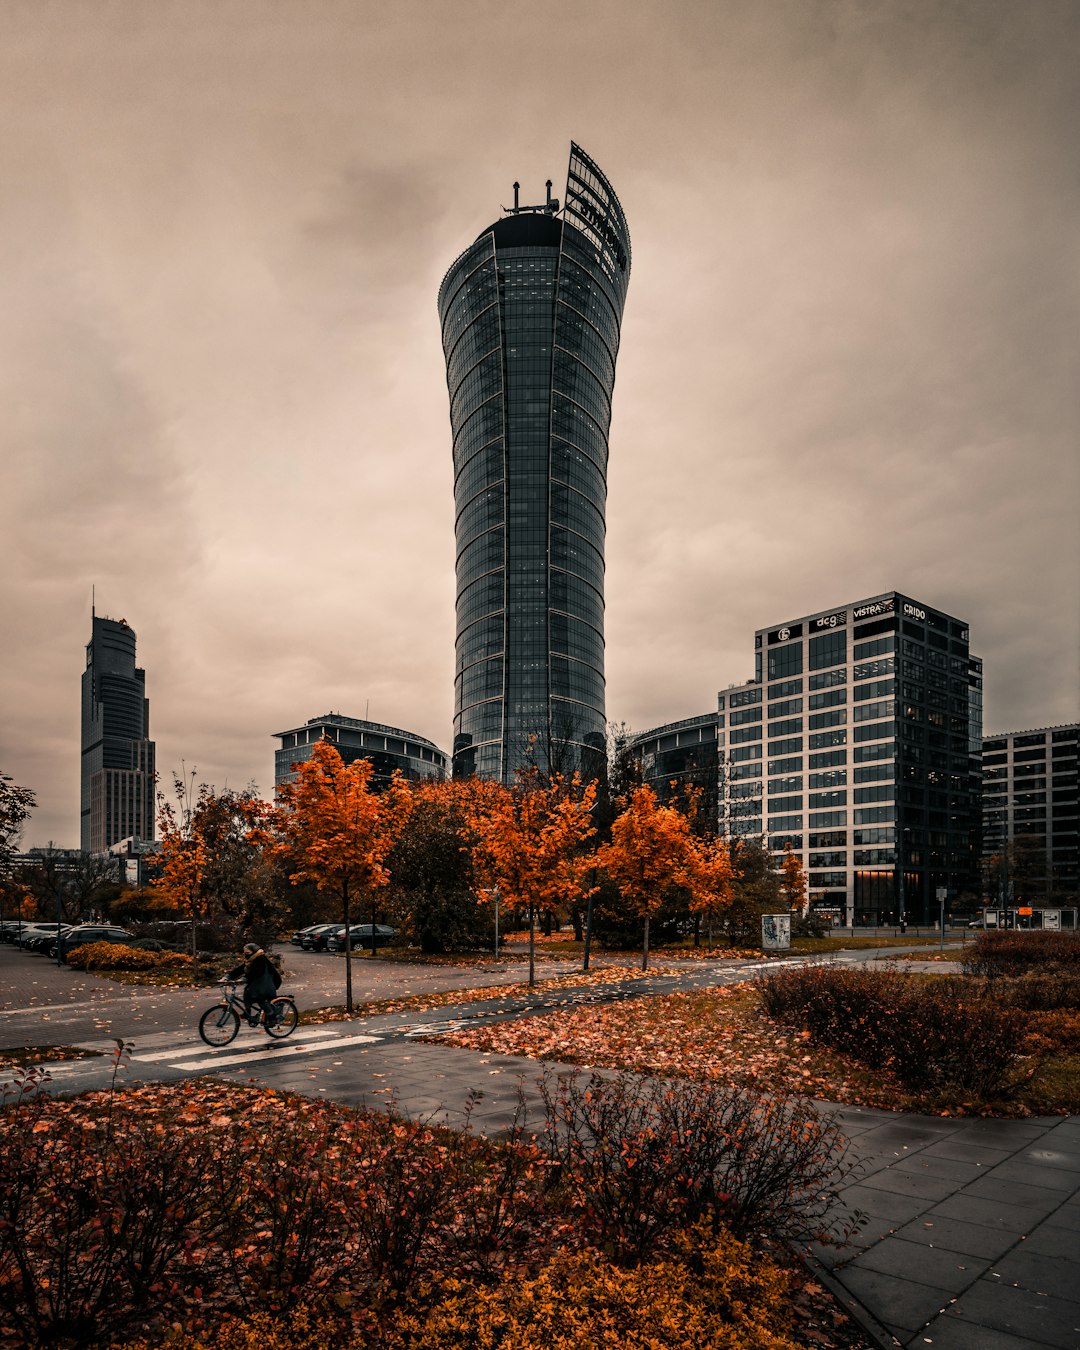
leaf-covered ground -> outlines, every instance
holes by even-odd
[[[806,1095],[822,1100],[873,1108],[927,1112],[1025,1115],[1075,1109],[1080,1083],[1080,1059],[1071,1045],[1062,1046],[1067,1053],[1049,1058],[1029,1088],[1014,1101],[943,1106],[939,1101],[909,1091],[888,1071],[868,1069],[846,1056],[810,1043],[808,1035],[781,1027],[760,1008],[754,989],[742,985],[566,1010],[458,1031],[438,1037],[439,1042],[489,1052],[675,1077],[686,1077],[776,1089],[795,1086]]]
[[[95,1057],[99,1057],[99,1052],[65,1045],[39,1046],[0,1050],[0,1072],[64,1061]]]

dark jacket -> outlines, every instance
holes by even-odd
[[[238,979],[243,975],[248,991],[256,998],[264,997],[273,998],[276,994],[280,980],[275,978],[276,973],[271,962],[263,950],[259,950],[228,974],[228,979]]]

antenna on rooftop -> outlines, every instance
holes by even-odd
[[[516,180],[513,184],[514,198],[514,205],[513,210],[516,214],[519,210],[519,201],[520,183]]]

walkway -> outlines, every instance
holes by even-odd
[[[1019,1121],[922,1117],[822,1104],[822,1109],[837,1113],[859,1167],[842,1190],[845,1208],[867,1215],[865,1226],[846,1249],[816,1249],[827,1280],[883,1345],[940,1350],[1077,1350],[1080,1345],[1080,1119],[1071,1116]],[[533,1120],[539,1121],[538,1065],[533,1061],[417,1041],[464,1024],[534,1015],[569,1003],[639,997],[748,977],[746,965],[700,966],[691,970],[660,973],[646,981],[548,991],[536,995],[306,1027],[285,1043],[269,1043],[263,1034],[244,1029],[231,1047],[210,1051],[191,1031],[139,1033],[124,1080],[170,1081],[201,1073],[360,1106],[394,1105],[406,1114],[460,1123],[470,1111],[474,1129],[495,1135],[511,1123],[521,1090]],[[109,1070],[99,1058],[54,1067],[54,1090],[77,1091],[106,1082]],[[113,1042],[94,1037],[86,1047],[110,1051]]]

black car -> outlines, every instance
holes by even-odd
[[[305,946],[305,939],[325,936],[341,926],[340,924],[322,923],[309,926],[293,933],[290,939],[290,944],[309,950],[315,950],[320,949],[312,946]]]
[[[75,948],[92,943],[104,942],[118,944],[129,943],[134,940],[134,935],[126,930],[115,926],[86,924],[73,928],[60,937],[60,954],[65,957]],[[54,938],[48,948],[49,955],[55,957],[57,953],[57,944]]]
[[[372,945],[372,924],[355,924],[349,929],[351,949],[370,949]],[[337,925],[328,936],[325,947],[329,951],[343,951],[346,945],[345,936],[346,931],[343,925]],[[375,939],[374,944],[376,948],[391,944],[398,936],[398,930],[384,925],[375,925]]]

